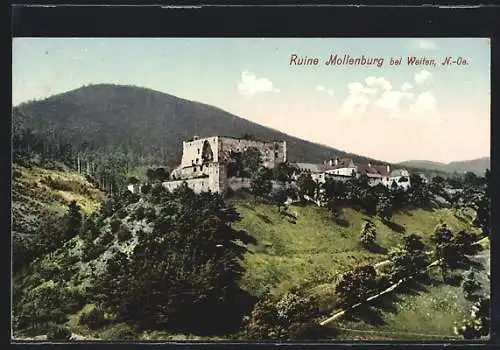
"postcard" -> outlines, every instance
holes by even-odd
[[[148,341],[389,341],[427,341],[488,340],[490,330],[490,39],[484,38],[71,38],[13,38],[12,79],[12,291],[12,340],[17,342]]]

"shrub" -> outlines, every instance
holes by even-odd
[[[116,219],[115,219],[111,221],[110,225],[112,233],[117,233],[121,226],[121,221]]]
[[[108,232],[107,232],[103,234],[100,239],[100,243],[102,246],[106,246],[113,241],[114,237],[112,233]]]
[[[155,220],[156,216],[156,212],[154,208],[147,208],[145,212],[145,216],[147,220],[151,222]]]
[[[127,216],[127,212],[126,210],[122,208],[123,209],[120,209],[117,213],[118,217],[121,219],[125,218]]]
[[[66,341],[70,339],[72,334],[70,330],[66,327],[65,326],[55,325],[50,328],[47,334],[47,339],[50,340],[62,341]]]
[[[107,321],[105,317],[104,312],[102,309],[98,308],[93,308],[93,309],[86,313],[81,314],[80,318],[79,319],[79,324],[84,325],[86,325],[89,329],[94,330],[98,329],[105,325]]]
[[[137,220],[141,220],[145,218],[145,208],[142,206],[138,206],[140,207],[137,207],[134,213],[134,218]]]
[[[129,240],[131,237],[132,239],[132,234],[128,228],[122,225],[117,234],[117,237],[118,241],[123,242]]]

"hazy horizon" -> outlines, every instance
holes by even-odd
[[[488,39],[340,39],[294,38],[272,39],[179,39],[113,38],[77,39],[25,38],[13,40],[12,102],[14,106],[35,99],[42,99],[87,85],[100,84],[130,85],[152,89],[186,99],[211,105],[248,120],[305,140],[392,163],[423,160],[445,163],[490,157],[490,52]],[[318,57],[322,62],[331,54],[373,57],[384,57],[383,67],[362,67],[290,66],[290,56],[295,53],[300,57]],[[395,68],[388,63],[390,56],[400,56],[403,60],[412,55],[419,57],[435,57],[439,63],[444,56],[465,57],[470,63],[466,66],[407,66],[405,62]]]

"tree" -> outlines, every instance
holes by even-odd
[[[270,170],[266,168],[261,168],[257,174],[252,178],[251,185],[251,190],[254,195],[255,200],[258,197],[264,197],[262,198],[268,197],[271,192],[272,188],[272,181],[271,183],[272,174]]]
[[[336,287],[336,292],[341,299],[341,304],[344,306],[350,306],[364,300],[372,294],[373,294],[377,287],[376,271],[374,267],[369,265],[355,267],[353,271],[343,275],[342,279]]]
[[[376,232],[374,226],[369,222],[365,222],[361,231],[360,241],[362,246],[366,248],[367,249],[371,249],[376,243]]]
[[[292,178],[295,172],[295,170],[288,162],[284,162],[279,164],[273,169],[273,179],[280,182],[284,183],[288,183],[292,182]]]
[[[132,176],[127,179],[127,183],[131,185],[135,185],[135,184],[139,183],[139,179],[136,178],[138,177]]]
[[[68,206],[68,211],[65,218],[66,226],[66,241],[76,236],[81,228],[82,220],[82,215],[81,210],[76,201],[74,199]]]
[[[462,286],[464,293],[464,295],[466,299],[471,301],[475,301],[479,299],[479,295],[477,293],[481,290],[481,286],[480,284],[476,279],[476,277],[473,270],[471,270],[466,276],[465,280],[463,281]]]
[[[262,162],[261,153],[258,149],[253,147],[249,147],[241,153],[242,177],[253,177],[258,174],[262,166]],[[272,174],[270,177],[271,178]]]
[[[288,192],[286,188],[281,187],[274,193],[273,197],[274,201],[278,207],[278,212],[280,212],[281,207],[284,205],[288,197]]]
[[[391,212],[393,211],[392,204],[390,199],[386,197],[383,197],[383,198],[379,200],[376,206],[376,211],[378,216],[384,221],[389,221],[391,218],[393,213]]]
[[[446,223],[442,223],[436,227],[434,232],[430,239],[433,244],[435,244],[434,254],[434,258],[441,261],[440,264],[441,271],[443,276],[443,280],[446,280],[447,272],[448,268],[455,266],[456,256],[456,252],[453,251],[453,234],[451,230],[447,227]]]
[[[97,214],[93,213],[93,214],[86,218],[80,230],[80,236],[85,240],[93,240],[97,238],[100,234],[100,229],[97,223],[98,218]]]
[[[310,174],[306,173],[302,173],[298,178],[296,183],[298,187],[299,196],[303,198],[306,195],[312,198],[314,198],[316,193],[317,188],[317,184],[316,183],[312,178]]]
[[[473,305],[469,319],[464,319],[461,324],[455,323],[454,330],[455,334],[460,335],[465,339],[477,339],[483,337],[488,336],[490,332],[491,314],[491,305],[490,298],[481,298]]]
[[[403,237],[403,243],[390,251],[389,255],[392,265],[391,277],[396,280],[412,276],[417,280],[422,278],[426,274],[425,269],[429,263],[427,255],[425,251],[425,247],[420,236],[416,234],[411,234]]]
[[[273,296],[267,291],[261,296],[248,317],[247,317],[245,330],[247,338],[253,340],[299,340],[295,337],[301,338],[296,330],[310,324],[311,320],[318,315],[318,308],[315,303],[311,298],[302,295],[296,291],[293,290],[284,294],[280,299]]]

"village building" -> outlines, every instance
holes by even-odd
[[[390,188],[394,183],[405,190],[410,187],[409,172],[404,169],[396,169],[391,171],[390,165],[375,165],[370,162],[366,164],[361,163],[357,164],[350,158],[335,158],[324,162],[323,164],[303,163],[297,163],[293,164],[299,171],[299,173],[309,173],[314,181],[320,183],[324,183],[328,177],[337,181],[346,181],[350,179],[354,176],[358,178],[363,175],[367,175],[369,186],[375,186],[380,184]]]

